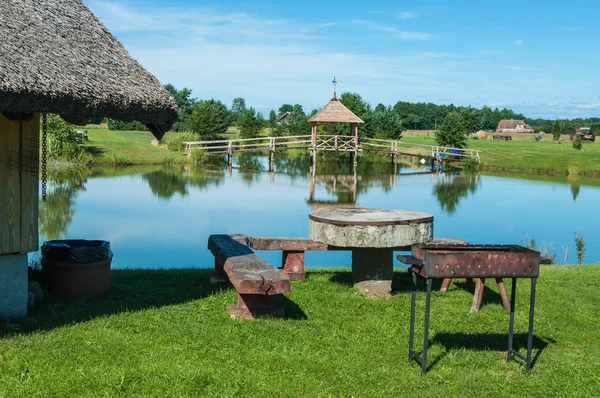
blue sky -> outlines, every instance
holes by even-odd
[[[346,83],[340,90],[360,93],[368,102],[390,104],[402,101],[511,108],[530,117],[563,118],[600,116],[600,43],[600,4],[595,1],[413,1],[230,1],[210,2],[187,0],[87,0],[88,5],[139,62],[164,83],[191,88],[194,96],[203,99],[216,98],[230,105],[234,97],[245,97],[246,103],[266,114],[283,103],[301,103],[306,110],[322,107],[331,96],[333,75]]]

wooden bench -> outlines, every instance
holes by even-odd
[[[282,251],[282,265],[281,272],[293,280],[302,280],[306,278],[304,267],[304,252],[308,250],[328,250],[331,248],[326,244],[316,242],[307,238],[264,237],[250,237],[250,246],[256,250],[278,250]]]
[[[218,277],[225,274],[237,292],[237,303],[233,305],[228,305],[227,309],[232,317],[251,319],[258,316],[269,315],[283,315],[283,308],[273,300],[273,296],[292,291],[289,279],[276,268],[257,256],[247,245],[248,238],[243,235],[210,235],[208,242],[208,248],[215,257],[215,273]]]

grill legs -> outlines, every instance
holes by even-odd
[[[430,312],[430,300],[432,284],[432,279],[427,279],[426,283],[427,287],[426,300],[424,327],[424,334],[422,358],[414,349],[415,309],[416,303],[417,273],[412,272],[412,281],[413,281],[411,297],[411,313],[409,339],[409,363],[414,359],[421,364],[422,374],[425,375],[427,370],[427,365],[428,335]]]
[[[427,284],[424,329],[423,349],[422,356],[417,353],[414,348],[415,316],[417,281],[417,274],[411,270],[412,276],[411,307],[410,320],[409,343],[408,362],[415,360],[421,365],[422,374],[425,375],[427,370],[428,333],[430,316],[430,303],[432,279],[425,280]],[[514,312],[516,297],[516,292],[517,278],[512,278],[510,305],[509,331],[507,361],[511,361],[515,355],[524,361],[527,372],[531,370],[531,357],[533,342],[533,334],[535,298],[537,278],[531,278],[531,285],[530,304],[527,349],[525,357],[513,348],[514,334]]]
[[[529,321],[528,336],[526,357],[513,349],[514,327],[514,311],[516,295],[516,278],[512,278],[512,285],[511,289],[509,333],[507,360],[509,363],[515,355],[516,356],[525,362],[526,371],[530,371],[531,367],[531,356],[533,341],[534,310],[535,308],[535,298],[537,278],[532,278],[531,281],[530,307],[529,316]]]

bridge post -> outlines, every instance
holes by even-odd
[[[354,136],[354,152],[353,163],[357,165],[358,159],[359,142],[358,135],[358,124],[356,123],[352,123],[351,126],[351,130]]]
[[[317,129],[317,122],[312,122],[311,133],[311,162],[314,174],[316,167],[316,151]]]
[[[228,166],[232,166],[233,149],[231,140],[230,139],[228,143],[228,147],[227,158]]]
[[[273,170],[274,159],[275,147],[275,138],[270,138],[269,145],[269,152],[270,150],[269,157],[269,171],[272,172]]]

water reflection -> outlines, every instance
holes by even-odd
[[[569,175],[567,178],[568,183],[570,184],[572,196],[573,198],[573,202],[575,202],[579,193],[581,188],[581,184],[580,177],[577,175]]]
[[[479,186],[479,174],[463,174],[451,173],[441,174],[435,174],[435,184],[433,188],[433,194],[437,199],[442,210],[446,213],[450,215],[455,213],[461,200],[465,198],[470,194],[475,194]]]
[[[65,168],[53,169],[51,167],[48,171],[47,186],[47,198],[46,202],[40,201],[39,210],[39,230],[41,235],[47,239],[58,239],[64,236],[68,227],[72,220],[74,215],[74,202],[78,193],[86,190],[85,185],[89,177],[92,173],[92,169],[86,168]]]
[[[142,179],[148,183],[150,189],[154,195],[162,199],[170,199],[177,194],[182,197],[189,195],[189,189],[194,188],[200,190],[205,190],[212,186],[217,186],[225,179],[225,170],[220,170],[204,169],[191,166],[173,166],[142,174]]]

